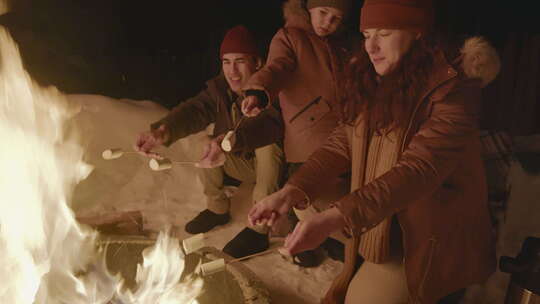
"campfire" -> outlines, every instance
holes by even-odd
[[[120,274],[114,275],[107,269],[106,257],[111,248],[97,246],[98,233],[86,226],[79,225],[70,208],[70,199],[76,184],[90,174],[92,168],[83,161],[83,149],[74,116],[81,110],[79,106],[69,102],[65,96],[54,88],[42,88],[35,83],[24,70],[20,56],[15,44],[5,29],[0,28],[0,137],[3,141],[3,147],[0,151],[0,191],[2,198],[0,205],[0,266],[1,272],[0,303],[68,303],[72,304],[127,303],[197,303],[195,299],[202,291],[203,279],[196,275],[183,275],[185,263],[184,256],[177,240],[163,233],[153,245],[146,248],[142,253],[144,260],[137,267],[134,287],[126,288],[125,281]]]
[[[214,248],[206,247],[197,251],[169,235],[166,231],[160,233],[157,239],[106,236],[76,220],[70,205],[75,186],[92,172],[93,167],[83,161],[84,151],[77,116],[84,108],[53,87],[43,88],[33,81],[24,68],[16,45],[6,30],[0,26],[0,138],[4,141],[0,152],[0,192],[2,196],[0,203],[0,303],[35,304],[48,303],[69,304],[199,304],[270,303],[268,292],[252,272],[240,263],[234,263],[218,272],[213,271],[204,276],[204,266],[228,257]]]

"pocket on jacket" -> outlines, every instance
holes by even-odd
[[[458,187],[454,185],[447,183],[443,183],[436,192],[436,196],[437,200],[438,201],[442,204],[446,205],[447,204],[451,204],[456,202],[462,198],[462,190]]]
[[[296,112],[288,119],[287,123],[293,128],[299,132],[312,127],[328,115],[331,111],[328,102],[322,97],[318,103],[312,105],[303,112],[299,114]],[[298,111],[302,111],[301,107]]]

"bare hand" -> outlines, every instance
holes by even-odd
[[[160,126],[160,127],[154,130],[146,132],[141,133],[138,138],[134,146],[134,150],[145,156],[158,159],[162,159],[163,157],[157,153],[152,151],[153,149],[162,145],[167,140],[168,136],[168,132],[164,124]]]
[[[299,189],[286,185],[282,189],[262,199],[253,206],[248,215],[248,220],[251,225],[263,225],[272,226],[281,217],[285,216],[292,207],[297,203],[305,199],[305,196]]]
[[[255,96],[247,96],[247,97],[243,99],[241,107],[242,112],[245,116],[250,117],[254,117],[261,113],[262,110],[259,105],[259,99]]]
[[[226,159],[224,151],[221,148],[221,143],[224,137],[223,134],[211,140],[205,147],[203,151],[203,155],[199,162],[195,164],[196,167],[203,168],[214,168],[219,167],[224,165]]]
[[[283,247],[281,251],[289,255],[294,255],[300,252],[317,248],[333,233],[342,229],[345,225],[345,220],[337,208],[330,208],[307,220],[298,222],[293,232],[287,236]]]

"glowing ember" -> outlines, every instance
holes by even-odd
[[[76,184],[90,174],[91,168],[82,161],[83,150],[80,144],[76,125],[73,118],[80,109],[54,88],[44,89],[35,84],[24,70],[18,50],[6,30],[0,27],[0,136],[2,143],[0,154],[0,252],[0,303],[94,304],[103,303],[192,303],[202,289],[202,279],[188,276],[180,283],[180,278],[184,269],[184,259],[178,241],[161,234],[156,246],[145,252],[143,265],[139,266],[136,280],[139,286],[133,292],[123,291],[121,277],[109,275],[105,265],[104,254],[96,249],[97,232],[78,225],[69,206],[70,198]]]

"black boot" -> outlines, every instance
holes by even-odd
[[[217,214],[207,209],[205,209],[200,213],[192,220],[188,222],[185,226],[185,231],[191,234],[205,233],[217,226],[226,224],[230,221],[230,217],[229,213],[221,214]]]
[[[322,262],[322,259],[320,251],[320,247],[314,250],[309,250],[301,252],[295,255],[293,255],[293,263],[302,267],[308,268],[313,267],[319,266]]]
[[[345,247],[343,243],[332,238],[327,238],[321,245],[321,246],[327,253],[328,257],[329,257],[333,260],[344,262],[344,249]]]
[[[345,255],[344,251],[346,246],[341,242],[335,239],[331,238],[327,238],[321,245],[322,248],[326,250],[328,257],[335,261],[345,262]],[[363,263],[364,260],[362,256],[357,255],[355,270],[359,269]]]
[[[259,233],[252,229],[246,227],[224,246],[223,251],[229,255],[235,258],[239,258],[247,256],[253,254],[261,252],[269,248],[269,239],[267,234]]]

